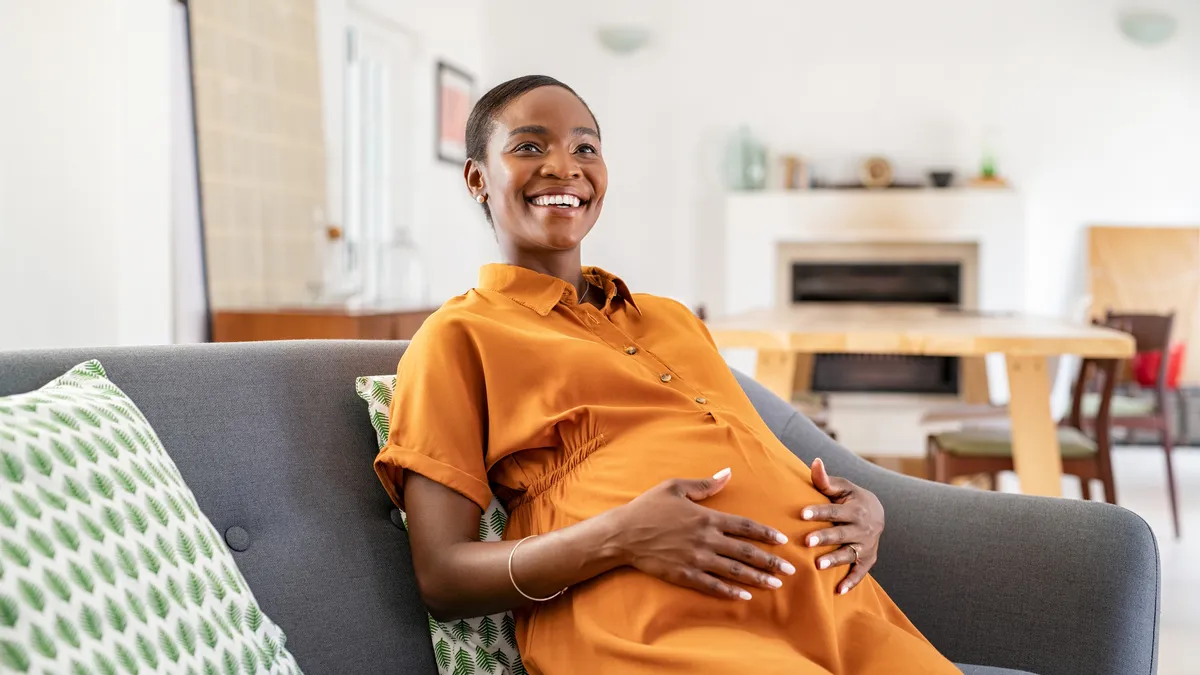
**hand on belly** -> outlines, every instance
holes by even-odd
[[[620,556],[629,565],[656,578],[721,598],[749,600],[751,595],[747,588],[776,589],[783,585],[777,574],[794,575],[795,566],[766,549],[787,543],[788,538],[775,529],[745,518],[707,508],[697,503],[719,493],[729,482],[731,473],[727,468],[709,479],[691,480],[667,480],[618,509],[618,530],[613,537]]]

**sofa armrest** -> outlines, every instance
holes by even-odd
[[[775,434],[806,463],[821,456],[832,475],[842,476],[874,492],[884,504],[887,520],[874,576],[924,635],[952,661],[1020,669],[1044,675],[1152,675],[1156,672],[1160,582],[1157,542],[1146,523],[1130,511],[1107,504],[993,493],[943,485],[907,477],[870,464],[838,445],[799,413],[743,376],[738,378]]]

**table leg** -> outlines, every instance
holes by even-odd
[[[790,402],[793,398],[797,364],[797,354],[792,351],[774,350],[758,349],[755,380],[760,384],[784,400]]]
[[[987,371],[986,357],[962,357],[960,360],[961,386],[961,395],[964,403],[976,405],[988,405],[991,401]]]
[[[1022,493],[1044,496],[1061,496],[1062,461],[1056,426],[1051,413],[1051,392],[1046,357],[1006,356],[1010,394],[1009,408],[1012,427],[1014,468],[1020,480]]]
[[[810,353],[797,353],[794,377],[793,391],[807,394],[811,393],[813,372],[815,360],[815,355]]]

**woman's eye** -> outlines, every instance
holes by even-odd
[[[519,152],[537,152],[539,149],[534,143],[530,142],[523,142],[514,149]]]
[[[597,152],[594,146],[587,144],[582,144],[577,148],[577,152],[583,152],[595,154]]]

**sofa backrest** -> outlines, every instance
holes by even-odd
[[[308,675],[351,673],[404,673],[436,675],[425,612],[415,585],[406,537],[391,521],[392,506],[371,469],[377,446],[364,403],[354,393],[355,376],[393,373],[405,346],[402,342],[362,342],[260,343],[0,353],[0,396],[36,389],[81,361],[98,357],[114,382],[131,396],[155,428],[204,512],[222,534],[239,527],[248,535],[248,546],[232,553],[265,612],[286,631],[288,648]]]

